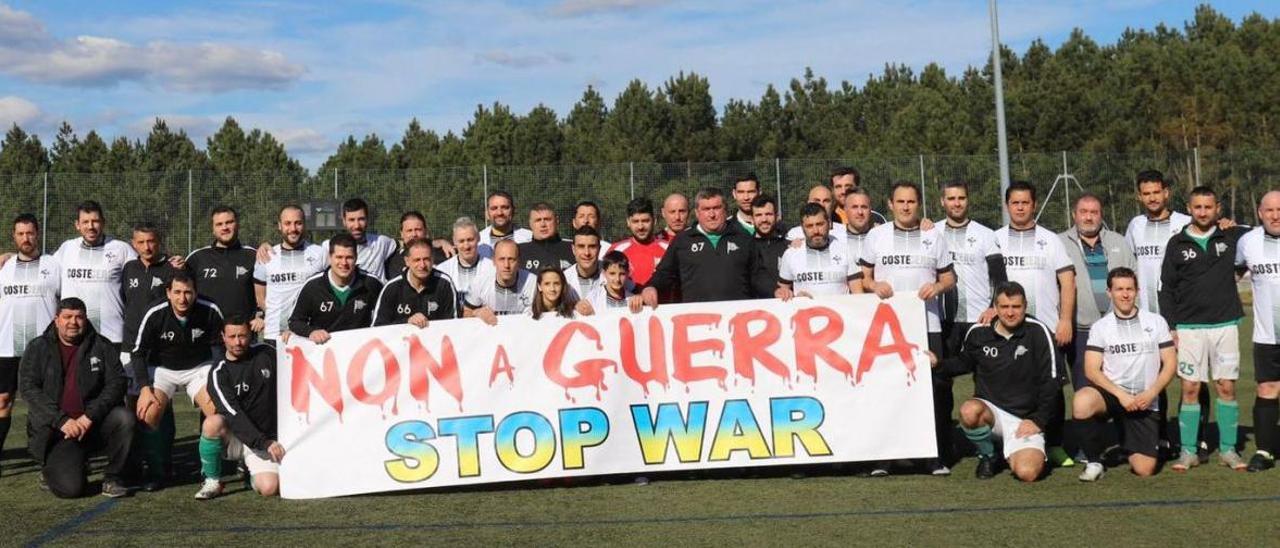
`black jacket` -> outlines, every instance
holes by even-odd
[[[1049,422],[1056,395],[1061,391],[1061,379],[1065,378],[1064,365],[1059,361],[1054,340],[1048,327],[1029,316],[1007,339],[996,332],[994,326],[998,319],[989,324],[975,324],[966,334],[959,355],[942,360],[938,370],[943,375],[954,376],[974,373],[975,397],[983,399],[1020,418],[1031,420],[1043,430]]]
[[[276,414],[276,374],[275,351],[270,345],[260,344],[250,347],[246,356],[236,361],[221,358],[215,362],[209,372],[208,387],[217,411],[228,423],[231,432],[242,444],[259,451],[266,451],[272,441],[277,439]]]
[[[1225,323],[1243,318],[1243,310],[1237,289],[1234,264],[1238,240],[1249,230],[1245,227],[1239,226],[1226,230],[1216,229],[1209,238],[1206,248],[1202,248],[1187,233],[1186,228],[1170,238],[1163,260],[1161,274],[1161,286],[1158,294],[1160,310],[1172,330],[1179,325]]]
[[[389,279],[394,277],[403,271],[406,265],[404,260],[406,251],[402,241],[398,245],[397,252],[387,259],[384,268],[384,275]],[[448,259],[442,250],[433,246],[431,248],[431,255],[433,264],[438,265]]]
[[[188,256],[186,268],[196,280],[196,288],[199,296],[216,304],[226,317],[237,316],[251,320],[257,308],[254,287],[253,275],[256,258],[256,249],[241,245],[237,240],[227,247],[210,246],[196,250]]]
[[[751,279],[755,270],[756,258],[753,252],[753,237],[740,228],[738,224],[729,218],[718,246],[713,246],[709,238],[697,227],[682,231],[672,239],[649,284],[659,291],[676,288],[680,290],[682,302],[702,302],[751,299],[753,294]]]
[[[405,278],[406,272],[390,280],[383,287],[374,309],[372,325],[376,326],[407,323],[408,317],[421,312],[431,321],[458,318],[457,293],[451,280],[444,273],[433,270],[429,276],[421,292],[415,290]]]
[[[575,263],[571,242],[563,239],[557,233],[546,239],[527,242],[518,244],[520,258],[523,269],[535,274],[541,269],[550,266],[562,271]]]
[[[50,324],[43,334],[30,342],[20,361],[19,388],[20,394],[27,404],[28,432],[28,449],[37,461],[43,463],[49,444],[62,433],[56,431],[70,418],[62,413],[59,403],[62,395],[64,375],[58,337],[54,324]],[[85,414],[94,424],[101,424],[111,409],[122,405],[128,381],[124,374],[117,349],[107,338],[98,335],[92,324],[86,322],[86,329],[77,351],[76,376],[77,387],[83,401]]]
[[[142,322],[131,352],[131,363],[134,373],[134,377],[141,386],[151,386],[151,381],[147,367],[162,367],[172,370],[188,370],[207,362],[213,357],[214,347],[220,345],[223,318],[217,306],[198,298],[189,311],[185,322],[180,322],[167,300],[149,309]]]
[[[289,321],[289,330],[295,334],[306,337],[316,330],[334,332],[369,327],[372,322],[372,314],[383,284],[375,278],[358,269],[350,285],[350,293],[344,305],[340,304],[330,285],[329,269],[327,268],[311,278],[301,289]]]
[[[177,271],[169,263],[169,255],[158,257],[157,262],[148,267],[144,265],[140,259],[131,260],[123,266],[120,294],[124,305],[123,318],[123,340],[126,345],[133,344],[143,317],[149,308],[166,299],[165,292],[167,285]]]
[[[753,296],[757,298],[773,298],[778,285],[779,277],[779,261],[791,243],[785,236],[786,232],[785,226],[777,225],[768,237],[761,238],[758,233],[752,241],[755,255],[755,265],[752,277]]]

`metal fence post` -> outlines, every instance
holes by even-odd
[[[42,218],[42,227],[46,227],[46,230],[41,231],[42,242],[41,243],[41,252],[43,253],[47,252],[48,202],[48,171],[45,171],[43,179],[43,195]]]
[[[483,215],[487,215],[487,201],[489,193],[488,189],[488,185],[487,164],[482,164],[483,191],[482,198],[483,206],[481,211]]]
[[[333,184],[334,192],[333,196],[336,201],[339,197],[339,181],[338,168],[335,166],[333,174]]]
[[[926,196],[926,192],[925,167],[922,153],[919,157],[919,166],[920,180],[921,194],[920,198],[923,218],[928,218],[928,202]]]
[[[188,253],[192,250],[193,242],[193,177],[192,172],[189,168],[187,182],[188,205],[187,226],[187,249]]]
[[[1195,185],[1200,187],[1201,183],[1201,179],[1200,158],[1198,146],[1193,148],[1194,164],[1194,175]]]
[[[775,180],[776,184],[778,209],[777,213],[777,217],[780,221],[782,218],[782,205],[783,201],[781,187],[781,180],[780,159],[775,157]]]
[[[1065,227],[1069,228],[1073,226],[1071,218],[1070,181],[1068,177],[1069,171],[1067,161],[1067,153],[1064,149],[1062,152],[1062,177],[1064,184],[1064,207]]]
[[[630,199],[635,200],[635,190],[634,185],[635,181],[634,174],[634,162],[629,162],[629,177],[630,195]]]

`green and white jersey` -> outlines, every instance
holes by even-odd
[[[850,257],[848,246],[829,238],[826,246],[820,249],[811,248],[807,243],[800,247],[788,248],[779,260],[779,277],[782,282],[792,283],[794,293],[806,292],[815,297],[826,295],[841,295],[849,293],[848,282],[861,277],[861,268],[858,264],[859,257]]]
[[[128,243],[105,236],[101,245],[90,246],[80,237],[63,242],[54,255],[61,267],[61,298],[76,297],[85,302],[89,319],[100,333],[113,343],[121,344],[123,336],[123,301],[121,293],[122,273],[125,263],[136,258],[136,253]]]
[[[43,333],[56,313],[61,274],[57,259],[53,256],[45,255],[33,260],[25,261],[15,256],[0,268],[0,357],[7,358],[21,357],[29,341]]]
[[[271,260],[266,263],[256,263],[253,275],[256,283],[265,285],[264,338],[271,340],[279,338],[280,333],[288,330],[288,323],[299,293],[309,278],[324,270],[327,265],[327,254],[322,246],[303,241],[299,249],[287,249],[278,244],[274,246]]]
[[[1252,285],[1253,317],[1253,343],[1272,345],[1280,344],[1280,236],[1267,235],[1262,227],[1257,227],[1241,237],[1237,246],[1236,265],[1248,268]]]
[[[1139,290],[1139,307],[1144,310],[1159,314],[1158,292],[1160,288],[1161,269],[1166,248],[1169,240],[1192,221],[1188,215],[1172,211],[1167,219],[1154,221],[1143,215],[1136,216],[1131,221],[1125,234],[1126,239],[1134,251],[1136,259]]]

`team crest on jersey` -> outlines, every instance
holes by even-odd
[[[160,279],[155,277],[152,277],[151,284],[151,288],[155,288],[161,286],[163,286],[164,282]]]
[[[1015,350],[1014,355],[1014,359],[1016,359],[1029,351],[1024,345],[1018,345]]]
[[[260,371],[263,378],[269,379],[271,377],[271,373],[270,369],[266,368],[260,369]]]
[[[428,305],[428,311],[429,313],[433,313],[437,311],[439,307],[437,302],[429,302]]]
[[[318,259],[315,256],[309,255],[305,257],[305,261],[308,265],[312,265],[316,263]]]
[[[839,265],[843,260],[841,256],[837,255],[833,255],[831,258],[832,263]]]
[[[1043,239],[1037,239],[1036,241],[1036,245],[1043,251],[1046,247],[1048,242]]]
[[[40,273],[41,276],[46,277],[50,276],[50,271],[46,268],[41,268]]]
[[[357,299],[354,301],[353,308],[355,311],[359,311],[363,309],[367,304],[361,299]]]
[[[101,362],[100,358],[95,356],[91,356],[89,361],[90,363],[91,371],[95,372],[100,370],[99,365]]]
[[[933,241],[930,239],[922,239],[921,241],[922,245],[926,247],[930,247],[933,245]]]
[[[727,246],[727,250],[728,252],[732,252],[737,250],[740,248],[733,242],[729,242]]]
[[[1217,255],[1221,256],[1223,252],[1227,251],[1227,244],[1221,242],[1215,243],[1215,248]]]
[[[197,339],[199,338],[204,334],[204,330],[199,328],[193,328],[191,334],[192,332],[192,337],[193,339]]]
[[[248,273],[248,269],[241,266],[237,266],[235,270],[235,276],[238,278],[243,276]]]
[[[118,256],[116,252],[112,250],[108,250],[104,252],[104,256],[108,262],[114,262],[117,260]]]
[[[968,236],[965,241],[971,246],[975,245],[976,243],[976,237],[972,236]]]

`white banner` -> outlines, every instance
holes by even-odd
[[[281,493],[287,498],[312,498],[457,485],[574,476],[717,468],[932,457],[936,455],[924,306],[914,295],[884,300],[861,295],[822,299],[767,300],[669,305],[635,314],[590,317],[579,320],[503,317],[495,327],[473,319],[433,322],[426,330],[404,325],[340,332],[322,346],[296,336],[278,349],[278,434],[288,453],[281,466]]]

